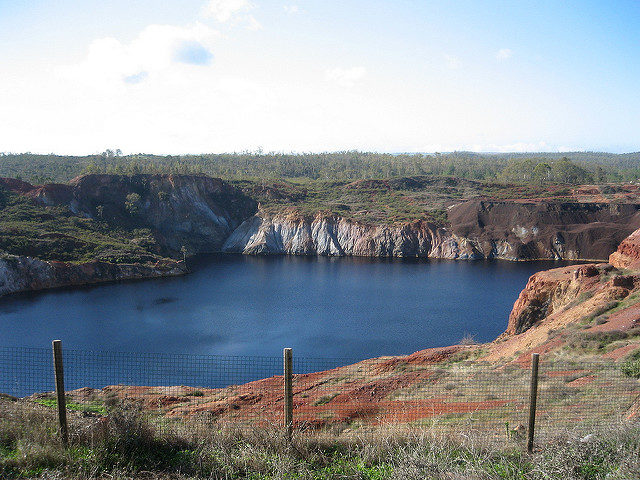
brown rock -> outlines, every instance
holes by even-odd
[[[599,271],[596,265],[589,264],[591,265],[583,265],[581,266],[576,270],[578,274],[578,277],[593,277],[599,275]]]
[[[510,335],[517,335],[527,330],[562,306],[568,303],[575,298],[579,291],[579,284],[572,284],[576,277],[575,272],[586,272],[590,274],[592,265],[586,265],[579,268],[583,270],[574,270],[564,267],[536,273],[529,280],[526,286],[521,292],[512,309],[505,334]]]
[[[609,262],[615,267],[619,269],[627,269],[640,268],[640,228],[632,233],[622,241],[615,252],[610,255]]]
[[[622,287],[630,290],[634,288],[634,284],[636,279],[636,277],[629,275],[621,275],[615,276],[612,280],[612,285],[616,287]]]

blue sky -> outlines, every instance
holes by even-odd
[[[640,1],[533,1],[334,1],[296,0],[70,1],[0,1],[0,151],[89,153],[117,147],[126,152],[181,153],[252,150],[279,151],[325,151],[351,149],[382,151],[524,151],[601,150],[620,152],[640,151]]]

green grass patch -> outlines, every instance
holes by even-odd
[[[89,412],[96,413],[102,415],[107,415],[107,410],[103,402],[96,401],[92,401],[85,403],[79,403],[71,401],[67,401],[65,405],[68,410],[84,412]],[[40,399],[35,399],[34,402],[49,407],[53,407],[57,408],[57,399],[53,398],[44,398]]]

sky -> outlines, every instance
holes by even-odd
[[[308,152],[350,150],[389,152],[424,152],[466,150],[486,152],[531,151],[640,151],[640,1],[414,0],[0,0],[0,151],[72,154],[85,154],[120,148],[125,153],[181,154],[244,151]]]

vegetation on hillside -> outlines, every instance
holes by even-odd
[[[447,223],[446,207],[453,201],[466,200],[477,197],[486,197],[496,199],[549,198],[561,199],[570,197],[572,190],[565,185],[524,185],[520,184],[473,181],[449,177],[415,176],[394,178],[386,180],[327,181],[293,180],[236,180],[231,182],[246,194],[258,201],[262,210],[269,213],[276,213],[290,210],[309,215],[319,212],[327,212],[359,221],[377,223],[398,223],[426,219],[442,226]]]
[[[102,260],[113,263],[142,263],[159,260],[158,248],[149,229],[119,227],[100,221],[76,215],[67,206],[43,206],[35,203],[31,198],[0,188],[0,252],[36,257],[45,260],[78,261]]]
[[[27,153],[16,154],[8,153],[0,154],[0,176],[19,177],[34,183],[64,182],[82,173],[199,173],[230,179],[270,179],[351,180],[373,178],[384,179],[419,175],[450,176],[475,180],[526,183],[571,183],[576,184],[628,181],[640,179],[640,153],[616,154],[594,152],[503,154],[483,154],[467,152],[424,154],[395,154],[352,151],[302,154],[250,152],[215,154],[165,156],[145,154],[122,155],[119,151],[108,150],[100,154],[81,156],[42,155]]]
[[[538,199],[577,200],[577,189],[567,184],[528,184],[492,182],[420,175],[379,180],[241,179],[229,182],[245,194],[258,202],[262,211],[272,214],[293,213],[309,216],[319,213],[332,214],[362,222],[378,224],[385,223],[394,224],[423,220],[447,226],[447,209],[452,203],[479,197],[494,199]],[[103,214],[104,206],[98,205],[93,219],[73,212],[67,205],[46,206],[25,195],[0,187],[0,252],[37,257],[46,260],[85,261],[97,259],[117,263],[135,263],[152,261],[169,254],[158,246],[151,231],[137,214],[140,204],[140,196],[136,193],[129,194],[123,204],[123,214],[116,219]],[[635,184],[588,187],[590,198],[596,201],[637,202],[639,189]]]
[[[525,454],[521,439],[488,437],[469,432],[455,437],[444,437],[427,430],[403,431],[387,430],[363,437],[311,436],[296,436],[290,446],[276,428],[245,431],[212,428],[208,430],[187,430],[163,436],[149,424],[135,405],[123,403],[110,404],[106,416],[73,414],[71,442],[68,449],[64,449],[57,434],[55,409],[23,400],[0,398],[0,477],[7,479],[27,478],[110,479],[296,479],[412,480],[425,479],[490,479],[521,480],[532,479],[593,480],[638,478],[640,474],[640,428],[627,424],[613,425],[608,431],[598,431],[587,437],[575,437],[569,432],[543,445],[532,455]]]

